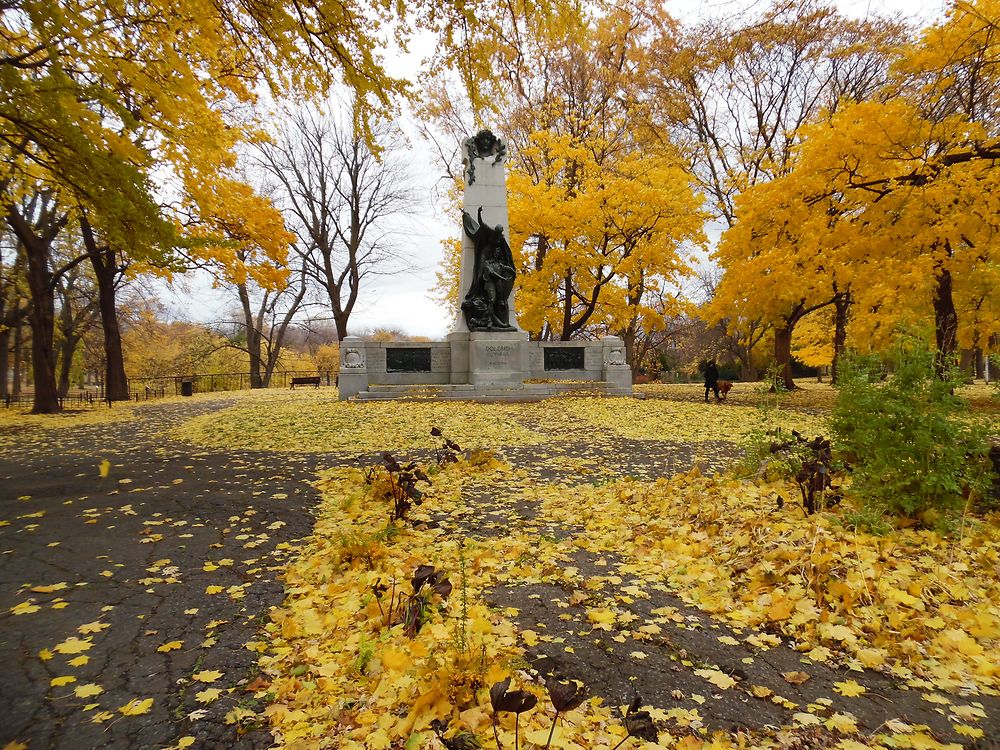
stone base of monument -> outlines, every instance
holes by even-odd
[[[526,332],[454,332],[444,341],[420,342],[374,342],[348,336],[341,344],[339,391],[341,399],[356,398],[360,400],[406,398],[497,401],[536,400],[565,394],[622,396],[632,394],[631,370],[625,363],[624,346],[620,338],[612,337],[591,341],[547,342],[529,341]]]
[[[529,376],[528,365],[528,333],[513,331],[511,332],[473,332],[469,334],[469,384],[476,386],[515,386],[520,387]]]

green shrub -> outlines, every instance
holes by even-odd
[[[880,362],[872,358],[850,357],[841,371],[838,397],[830,422],[837,439],[835,444],[845,460],[853,465],[852,490],[866,505],[913,517],[932,509],[938,511],[961,508],[969,498],[981,497],[988,485],[987,446],[985,430],[965,417],[966,404],[954,394],[960,382],[958,370],[949,370],[942,379],[936,376],[934,355],[924,346],[911,343],[896,350],[893,374],[887,378]]]

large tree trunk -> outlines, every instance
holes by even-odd
[[[953,286],[951,272],[945,268],[939,268],[933,303],[935,315],[935,335],[937,351],[937,369],[939,376],[943,376],[952,361],[957,345],[957,333],[958,319],[953,297]]]
[[[975,375],[975,351],[972,349],[959,349],[959,369],[965,379],[972,380]]]
[[[32,305],[29,317],[32,331],[32,364],[34,395],[32,413],[54,413],[61,410],[55,372],[56,358],[53,342],[55,325],[54,306],[54,292],[48,258],[48,247],[37,241],[30,243],[36,247],[26,246],[28,265],[27,277]]]
[[[985,379],[985,365],[986,359],[982,348],[977,347],[975,350],[975,377],[978,379]]]
[[[796,386],[792,375],[791,362],[791,348],[792,334],[798,318],[793,318],[789,321],[787,318],[783,325],[775,329],[774,340],[774,357],[778,376],[783,382],[784,387],[788,390],[794,390]]]
[[[123,349],[120,329],[117,317],[116,296],[115,287],[119,270],[116,260],[116,253],[108,246],[98,246],[92,228],[84,215],[80,220],[81,230],[88,256],[94,269],[98,292],[98,299],[106,363],[105,398],[114,401],[129,401],[129,387],[124,365]]]
[[[11,395],[16,398],[20,397],[21,393],[23,354],[23,321],[19,318],[15,324],[14,330],[13,361]]]
[[[26,277],[31,301],[29,320],[32,332],[32,366],[34,393],[32,413],[54,413],[60,410],[55,371],[54,328],[54,278],[50,268],[52,243],[64,223],[64,219],[57,220],[42,206],[44,231],[39,235],[28,221],[12,206],[8,208],[7,220],[24,248],[27,265]]]
[[[846,347],[846,332],[851,301],[850,292],[836,294],[834,299],[835,311],[834,349],[831,367],[831,381],[834,385],[838,383],[839,364]]]
[[[8,396],[10,392],[9,386],[10,362],[10,330],[6,328],[0,332],[0,398],[4,398]]]
[[[59,355],[58,382],[58,393],[61,398],[65,398],[69,391],[70,385],[70,378],[72,370],[73,359],[78,342],[77,338],[68,339],[64,338],[60,346]]]
[[[239,283],[237,289],[243,313],[247,344],[247,351],[249,359],[250,385],[251,389],[259,389],[266,386],[261,371],[262,361],[261,352],[262,336],[252,311],[247,283]]]

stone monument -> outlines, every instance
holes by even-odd
[[[611,335],[598,340],[564,341],[532,341],[518,323],[513,295],[517,270],[511,253],[505,178],[506,143],[486,129],[462,142],[465,184],[461,229],[462,242],[458,305],[455,323],[445,341],[403,342],[376,342],[348,336],[340,343],[339,398],[377,399],[413,396],[470,400],[533,400],[575,391],[608,395],[631,395],[631,374],[622,340]]]
[[[509,228],[505,177],[506,143],[485,128],[462,143],[465,184],[463,204],[459,294],[460,306],[453,331],[447,337],[453,346],[452,365],[452,383],[467,383],[478,386],[520,386],[528,376],[527,334],[517,324],[514,300],[514,282],[516,271],[509,243]]]

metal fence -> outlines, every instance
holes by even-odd
[[[190,388],[190,393],[220,392],[250,389],[251,379],[249,373],[210,373],[136,378],[129,380],[129,401],[139,402],[183,394]],[[295,378],[318,378],[321,386],[336,385],[337,373],[330,371],[303,370],[273,372],[268,388],[291,388]],[[64,408],[74,408],[112,406],[113,402],[107,402],[102,387],[89,390],[81,390],[70,393],[60,399],[60,405]],[[23,391],[17,396],[7,395],[3,397],[4,408],[30,409],[34,398],[30,391]]]

